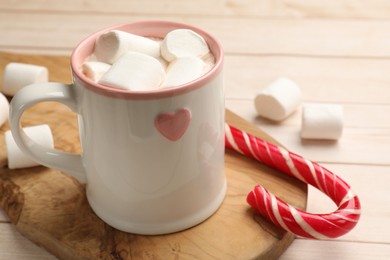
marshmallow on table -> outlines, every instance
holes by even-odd
[[[8,120],[9,114],[9,103],[6,97],[1,93],[0,94],[0,129],[4,123]]]
[[[86,61],[88,62],[84,62],[81,69],[82,69],[83,74],[92,80],[96,82],[110,69],[111,65],[109,65],[109,64],[97,61]]]
[[[162,87],[172,87],[187,83],[196,79],[204,74],[205,64],[202,60],[196,57],[182,57],[184,58],[179,58],[170,63],[167,69],[165,80]]]
[[[145,91],[159,88],[165,76],[165,72],[160,62],[155,58],[141,53],[133,52],[127,52],[121,56],[103,76],[99,81],[99,83],[108,86],[131,90]]]
[[[36,65],[20,63],[9,63],[5,68],[3,76],[3,87],[2,91],[4,94],[12,96],[16,94],[17,91],[28,85],[35,83],[48,82],[48,71],[46,67]]]
[[[163,58],[170,62],[177,58],[190,56],[197,57],[201,57],[205,55],[209,52],[208,46],[204,39],[198,34],[191,30],[187,29],[175,29],[177,30],[170,31],[165,37],[161,45],[161,54]]]
[[[17,145],[14,140],[11,131],[5,131],[5,141],[7,150],[8,158],[8,167],[11,169],[23,168],[36,166],[40,164],[36,162],[27,155],[22,152]],[[52,134],[49,126],[45,124],[44,125],[40,125],[29,127],[23,128],[27,136],[28,136],[34,141],[38,144],[47,148],[54,148],[54,143]]]
[[[284,119],[294,112],[300,104],[302,99],[302,93],[299,86],[289,79],[285,78],[279,78],[273,82],[257,95],[254,102],[257,113],[261,116],[272,120],[279,121]]]
[[[129,51],[139,52],[156,58],[160,56],[160,43],[151,39],[122,31],[117,30],[113,30],[99,36],[95,43],[94,53],[99,61],[111,64],[115,63],[123,54]]]
[[[303,106],[302,118],[301,135],[302,138],[315,139],[320,139],[335,140],[341,137],[343,128],[343,111],[342,106],[334,104],[307,104]]]

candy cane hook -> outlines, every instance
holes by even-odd
[[[328,196],[337,204],[338,208],[335,212],[327,214],[312,214],[296,208],[286,203],[275,196],[258,184],[247,196],[247,202],[254,208],[276,225],[299,236],[308,238],[321,239],[335,238],[345,234],[351,230],[358,222],[360,215],[360,203],[358,198],[351,190],[349,185],[336,175],[314,162],[307,160],[302,157],[275,145],[255,137],[225,123],[225,146],[242,154],[266,164],[317,188]]]

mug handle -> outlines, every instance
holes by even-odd
[[[56,149],[47,148],[38,144],[29,138],[25,133],[20,124],[21,117],[24,111],[35,104],[46,101],[53,101],[61,103],[69,107],[72,111],[77,112],[77,104],[75,88],[72,84],[68,85],[63,83],[37,83],[25,87],[19,91],[17,93],[12,99],[10,107],[10,116],[9,118],[12,134],[16,143],[23,152],[28,155],[41,164],[50,167],[55,168],[61,171],[68,173],[77,179],[82,183],[86,183],[86,176],[85,169],[82,162],[81,155],[77,155],[60,151]]]

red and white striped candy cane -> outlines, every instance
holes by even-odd
[[[313,214],[303,211],[292,206],[279,199],[258,184],[247,196],[247,202],[254,208],[276,225],[299,236],[308,238],[321,239],[335,238],[345,234],[351,230],[358,222],[360,215],[360,203],[358,198],[351,190],[349,185],[344,181],[333,173],[314,162],[307,160],[300,156],[290,152],[282,148],[251,135],[229,125],[225,123],[225,146],[238,152],[244,155],[255,159],[281,171],[317,188],[328,196],[339,206],[335,212],[327,214]]]

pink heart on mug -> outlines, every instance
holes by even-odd
[[[191,118],[191,113],[189,109],[185,108],[182,108],[177,110],[173,113],[168,112],[159,114],[155,120],[155,126],[158,131],[166,138],[171,141],[176,141],[182,137],[186,131],[189,125]]]

